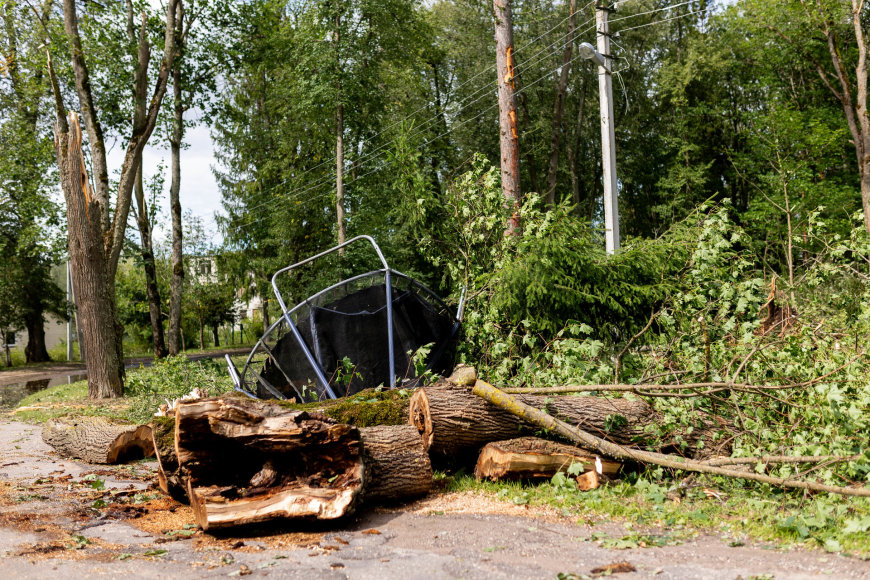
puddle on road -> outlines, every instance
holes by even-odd
[[[0,386],[0,408],[11,408],[27,396],[47,388],[63,384],[69,384],[86,379],[88,375],[81,373],[77,374],[65,375],[29,381],[22,383],[17,383]]]

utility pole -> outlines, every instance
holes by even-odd
[[[602,145],[602,157],[606,252],[612,255],[620,246],[618,195],[616,169],[614,116],[611,66],[608,59],[612,62],[608,18],[612,8],[599,4],[596,8],[597,38],[597,50],[604,57],[598,67]]]
[[[514,56],[511,0],[493,0],[498,78],[498,90],[500,133],[501,173],[503,194],[506,202],[513,212],[506,229],[506,234],[518,235],[520,225],[519,210],[522,199],[519,176],[519,150],[517,120],[517,101],[514,82]]]

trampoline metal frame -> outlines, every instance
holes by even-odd
[[[317,381],[326,394],[333,399],[337,397],[323,371],[292,319],[291,314],[323,295],[342,286],[368,277],[383,274],[385,280],[388,341],[387,345],[390,383],[389,388],[395,387],[395,369],[392,286],[392,276],[395,275],[424,291],[449,313],[449,308],[433,291],[411,277],[391,269],[378,245],[371,236],[361,235],[313,256],[276,271],[271,280],[273,291],[284,314],[271,325],[255,345],[247,359],[241,376],[227,354],[226,359],[235,389],[249,396],[256,398],[246,387],[247,383],[244,379],[254,357],[262,347],[270,353],[265,341],[281,323],[286,323],[289,330],[300,347],[305,357],[315,374]],[[366,241],[370,243],[383,266],[382,270],[372,271],[352,277],[337,283],[307,298],[289,310],[277,285],[277,280],[279,276],[344,248],[359,241]],[[464,288],[455,316],[454,334],[461,321],[464,308],[465,290]]]

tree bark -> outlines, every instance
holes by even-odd
[[[555,98],[548,171],[546,201],[550,205],[554,205],[558,166],[564,102],[571,65],[574,39],[576,0],[570,0],[570,12],[567,30],[561,70]]]
[[[154,449],[151,428],[146,425],[116,424],[100,417],[82,417],[75,419],[52,419],[45,424],[42,431],[42,438],[62,456],[80,459],[89,463],[104,464],[120,463],[154,455]]]
[[[446,457],[477,451],[486,443],[515,438],[530,431],[530,426],[519,418],[498,408],[475,396],[469,387],[455,387],[441,383],[434,386],[419,389],[411,398],[409,411],[410,422],[416,426],[422,437],[424,445],[430,453]],[[623,445],[640,446],[652,445],[657,443],[648,430],[661,422],[661,417],[646,403],[640,400],[610,399],[588,396],[555,396],[521,395],[516,398],[525,404],[542,409],[571,424],[581,426],[603,438]],[[712,427],[706,425],[684,433],[675,433],[659,445],[664,448],[680,448],[679,441],[685,441],[684,453],[692,456],[709,454],[713,446]]]
[[[110,282],[100,220],[102,211],[99,202],[91,197],[81,149],[82,135],[77,114],[70,112],[68,123],[59,110],[55,127],[55,147],[67,209],[68,243],[76,296],[79,306],[78,319],[87,342],[88,355],[85,360],[88,373],[88,396],[94,398],[117,397],[122,396],[123,359],[121,355],[121,339],[115,319],[114,287]]]
[[[576,215],[582,215],[580,211],[580,179],[579,172],[577,167],[578,163],[579,152],[582,144],[582,131],[584,120],[584,112],[587,88],[587,84],[584,76],[582,81],[579,106],[573,146],[570,141],[567,144],[567,152],[569,159],[569,168],[571,177],[572,189],[572,202],[575,207],[574,210]]]
[[[118,321],[114,295],[114,282],[125,233],[135,179],[141,164],[141,153],[155,126],[177,49],[175,24],[176,12],[182,0],[168,0],[167,5],[163,57],[144,116],[135,117],[121,170],[114,211],[110,208],[109,187],[104,136],[94,104],[89,72],[79,33],[75,0],[63,0],[64,29],[70,46],[76,91],[85,121],[95,174],[95,191],[90,191],[81,154],[81,133],[76,115],[74,131],[68,129],[60,87],[49,60],[49,72],[56,109],[55,145],[68,209],[69,245],[79,308],[78,318],[87,338],[89,397],[121,396],[123,387],[123,329]],[[134,69],[134,94],[139,103],[145,100],[150,54],[143,17]],[[132,2],[128,2],[128,35],[132,35]]]
[[[346,240],[346,229],[344,203],[344,116],[342,88],[340,77],[341,72],[340,51],[340,23],[341,15],[339,5],[337,2],[334,20],[334,36],[335,62],[337,83],[336,94],[336,207],[337,229],[337,244],[343,244]],[[344,250],[340,249],[338,254],[343,256]]]
[[[413,425],[385,426],[360,428],[364,461],[366,466],[364,493],[364,501],[379,500],[395,500],[424,495],[430,491],[433,481],[433,475],[430,460],[417,430]]]
[[[197,522],[204,530],[261,522],[277,518],[334,519],[353,512],[360,499],[365,469],[360,447],[360,431],[355,427],[337,423],[325,417],[283,408],[277,404],[230,397],[179,403],[176,410],[175,449],[178,463],[188,478],[187,489]]]
[[[359,430],[365,469],[363,475],[364,485],[361,492],[365,502],[385,500],[405,499],[426,494],[431,488],[433,481],[431,463],[416,429],[412,426],[406,425],[379,425]],[[161,489],[175,499],[183,503],[188,503],[187,474],[180,466],[175,449],[175,417],[154,417],[151,423],[154,447],[158,462],[158,482]],[[299,411],[272,404],[280,415]],[[249,409],[245,400],[237,400],[236,404],[241,408]],[[318,415],[308,412],[309,417]]]
[[[181,63],[177,58],[172,70],[173,86],[173,125],[170,137],[171,157],[171,181],[169,194],[172,225],[172,238],[168,346],[169,354],[174,356],[179,354],[181,346],[182,299],[184,275],[183,260],[183,244],[182,213],[180,199],[180,153],[184,130],[183,117],[185,108],[183,101]],[[179,3],[176,27],[180,30],[184,27],[183,4]],[[179,43],[179,49],[183,52],[186,43],[183,36]]]
[[[519,210],[522,200],[519,176],[519,146],[517,122],[517,99],[514,86],[514,50],[511,5],[511,0],[493,0],[497,64],[500,135],[500,150],[502,186],[505,202],[513,212],[506,229],[506,233],[514,235],[519,233],[520,221]]]
[[[482,449],[475,467],[474,474],[477,479],[489,479],[493,481],[544,478],[550,478],[559,472],[565,472],[572,463],[582,463],[584,472],[596,470],[596,456],[576,447],[534,437],[526,437],[509,440],[489,443]],[[619,463],[598,458],[601,466],[602,473],[611,476],[615,475],[621,467]]]

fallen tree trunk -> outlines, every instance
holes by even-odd
[[[552,431],[575,442],[591,451],[619,460],[629,460],[692,472],[705,473],[756,481],[786,488],[792,488],[855,496],[870,497],[870,488],[847,488],[797,480],[790,478],[778,478],[750,472],[714,466],[686,458],[628,448],[605,440],[564,422],[522,402],[519,398],[506,393],[487,383],[478,380],[473,388],[474,394],[488,401],[509,413],[541,428]]]
[[[417,430],[411,425],[379,426],[360,429],[366,471],[365,476],[364,501],[394,499],[403,499],[423,495],[430,491],[433,481],[433,475],[430,460]]]
[[[205,530],[255,523],[280,518],[335,519],[353,512],[359,502],[364,476],[359,429],[316,414],[283,408],[273,403],[228,397],[180,403],[176,409],[175,450],[179,465],[187,479],[187,491],[197,524]]]
[[[541,478],[550,478],[559,472],[566,471],[573,463],[581,463],[583,472],[596,471],[596,458],[602,473],[611,476],[615,475],[621,466],[619,463],[600,458],[576,447],[534,437],[525,437],[509,440],[489,443],[481,451],[474,472],[476,479],[489,479],[493,481]]]
[[[432,455],[449,456],[476,451],[489,442],[511,439],[532,431],[528,423],[474,395],[470,388],[439,382],[432,386],[418,389],[410,400],[409,421],[418,428],[425,446]],[[610,399],[588,396],[553,396],[523,395],[516,398],[529,406],[542,409],[568,423],[579,426],[606,439],[623,445],[644,446],[653,443],[653,435],[649,432],[661,422],[661,417],[644,400]],[[691,456],[711,453],[713,448],[713,428],[705,424],[684,433],[671,434],[661,447],[677,446],[677,441],[683,441],[683,452]]]
[[[82,417],[74,419],[51,419],[43,426],[42,439],[63,456],[80,459],[89,463],[104,464],[119,463],[152,456],[154,452],[151,429],[148,425],[138,425],[113,423],[102,417]]]

